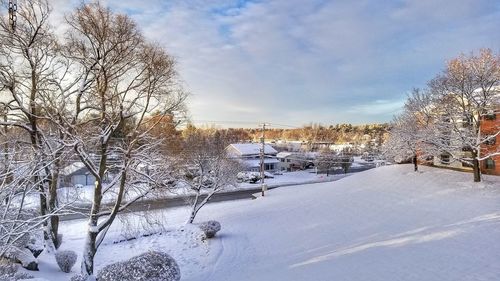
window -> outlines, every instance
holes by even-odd
[[[291,162],[291,159],[286,159],[286,162],[289,162],[287,163]]]
[[[442,154],[441,153],[440,158],[441,161],[439,161],[443,164],[450,164],[450,155],[448,154]]]
[[[491,170],[495,169],[495,161],[491,158],[487,158],[485,161],[485,168],[488,169],[493,169]]]
[[[274,170],[274,164],[265,164],[264,170]]]

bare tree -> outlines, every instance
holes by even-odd
[[[38,204],[34,204],[39,193],[38,187],[39,183],[33,181],[33,174],[39,173],[39,169],[44,169],[43,163],[38,163],[42,159],[36,159],[32,153],[29,153],[31,149],[17,140],[6,135],[2,135],[2,145],[9,141],[8,149],[4,149],[0,154],[1,163],[0,166],[0,258],[3,257],[19,261],[26,267],[33,270],[37,268],[37,263],[35,258],[31,252],[26,248],[29,239],[33,233],[38,231],[48,221],[54,216],[58,216],[66,213],[67,205],[62,205],[48,213],[41,214],[37,208]],[[68,205],[73,202],[67,202]]]
[[[45,114],[50,107],[46,101],[51,99],[54,84],[54,78],[59,71],[63,71],[58,61],[58,43],[53,32],[48,24],[48,20],[51,9],[47,1],[41,0],[24,0],[17,13],[17,26],[14,31],[5,17],[0,20],[0,90],[3,98],[0,102],[5,111],[4,119],[0,123],[6,127],[22,129],[28,137],[26,144],[32,148],[28,152],[39,166],[34,170],[32,182],[36,183],[40,198],[39,203],[41,215],[52,213],[58,208],[57,192],[60,164],[60,159],[66,147],[56,139],[60,136],[50,130],[52,119]],[[46,241],[50,248],[56,247],[60,244],[58,232],[59,216],[51,216],[49,222],[45,224],[45,235]],[[2,5],[7,5],[6,1],[2,1]]]
[[[194,196],[188,200],[191,206],[191,210],[188,223],[192,223],[200,210],[215,194],[224,190],[225,188],[236,185],[237,181],[237,174],[240,170],[238,162],[228,156],[225,149],[228,144],[218,131],[213,134],[204,134],[198,130],[187,136],[185,141],[182,160],[179,173],[183,183]]]
[[[500,134],[500,128],[494,128],[486,135],[481,131],[483,118],[498,109],[499,99],[500,71],[500,55],[494,53],[488,49],[482,49],[478,55],[472,53],[468,56],[462,55],[450,61],[442,74],[438,76],[429,83],[434,102],[437,107],[433,134],[429,141],[435,148],[448,155],[454,159],[473,166],[474,182],[481,181],[480,162],[488,158],[500,154],[499,150],[485,150],[484,146]]]
[[[410,159],[414,166],[414,171],[418,171],[418,160],[429,158],[429,150],[427,146],[430,138],[432,138],[432,134],[434,115],[434,110],[433,101],[430,94],[426,91],[418,89],[414,89],[406,101],[403,112],[399,115],[395,116],[391,124],[390,137],[385,145],[384,154],[392,158],[398,158],[402,161]]]
[[[339,166],[339,160],[336,154],[330,150],[326,149],[321,151],[315,161],[316,162],[315,164],[318,170],[322,172],[325,171],[328,177],[331,171],[331,170]]]
[[[148,43],[143,37],[132,20],[128,16],[114,13],[98,3],[82,5],[67,19],[70,26],[67,34],[66,57],[78,65],[79,86],[76,92],[66,95],[64,100],[65,110],[61,124],[69,143],[73,145],[75,154],[95,178],[94,195],[89,216],[89,225],[82,263],[82,273],[88,276],[94,275],[94,258],[100,245],[118,213],[162,185],[168,161],[159,150],[161,140],[155,139],[151,131],[163,118],[155,118],[152,123],[148,115],[153,112],[158,112],[160,116],[168,116],[183,108],[186,95],[179,86],[174,69],[174,61],[158,46]],[[110,202],[102,201],[105,194],[112,194]]]

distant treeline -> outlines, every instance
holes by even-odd
[[[378,145],[382,144],[386,139],[388,134],[389,124],[386,123],[382,124],[369,124],[363,125],[341,124],[326,126],[318,124],[314,124],[298,128],[282,129],[272,128],[266,128],[265,136],[266,140],[302,141],[305,142],[323,142],[342,143],[365,144],[374,141]],[[212,132],[216,131],[223,136],[227,140],[234,142],[256,141],[260,138],[262,133],[260,129],[254,128],[250,129],[246,128],[231,128],[225,129],[210,127],[204,127],[196,128],[189,124],[184,131],[197,130]]]

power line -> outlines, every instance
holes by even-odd
[[[221,124],[225,123],[234,124],[251,124],[253,125],[257,123],[253,121],[248,121],[228,120],[211,120],[195,119],[191,119],[187,118],[186,121],[191,121],[195,123],[204,123]],[[303,128],[298,126],[271,122],[265,122],[266,124],[271,125],[277,127],[285,127],[298,129]],[[261,124],[263,123],[262,121]]]

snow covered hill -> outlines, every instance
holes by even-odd
[[[485,177],[484,183],[474,184],[470,174],[424,167],[422,172],[414,173],[408,164],[376,168],[333,182],[280,188],[268,192],[267,197],[251,200],[226,202],[208,205],[197,220],[217,219],[222,223],[222,229],[216,238],[200,244],[188,242],[193,235],[166,234],[159,236],[155,235],[117,244],[112,243],[119,235],[117,226],[98,255],[98,267],[134,255],[151,248],[169,251],[180,263],[183,279],[192,281],[211,280],[274,280],[322,280],[377,281],[400,280],[430,281],[435,280],[499,280],[500,276],[500,177]],[[84,222],[71,222],[64,226],[63,231],[70,231],[69,240],[63,247],[81,248],[82,239],[77,229],[84,226]],[[173,226],[187,217],[183,209],[165,212],[166,220]],[[49,264],[41,264],[40,275],[53,280],[62,280],[62,274],[44,270],[53,267]]]

